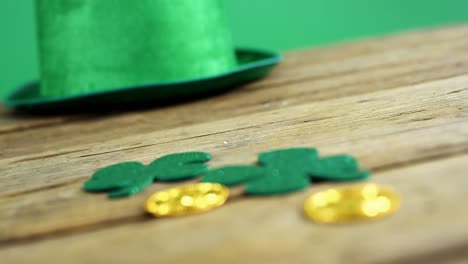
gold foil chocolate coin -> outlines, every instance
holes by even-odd
[[[400,199],[398,194],[391,189],[373,184],[365,184],[363,185],[356,185],[334,188],[319,192],[309,197],[304,204],[304,210],[307,217],[316,222],[321,223],[346,223],[381,218],[390,215],[399,209],[400,205]]]
[[[184,185],[157,192],[150,196],[146,202],[145,209],[148,212],[158,217],[165,216],[177,216],[188,215],[211,210],[221,206],[225,203],[229,195],[229,191],[228,188],[220,184],[210,183],[197,183],[195,184]]]

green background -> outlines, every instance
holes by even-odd
[[[236,44],[246,46],[282,50],[320,45],[346,40],[416,28],[468,21],[468,0],[225,0],[231,26]],[[4,97],[14,87],[38,77],[33,0],[0,0],[0,98]]]

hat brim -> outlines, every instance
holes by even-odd
[[[40,86],[38,81],[19,88],[10,94],[5,101],[6,106],[14,109],[26,111],[44,111],[68,109],[87,109],[101,107],[104,105],[116,105],[142,103],[163,102],[167,100],[173,100],[186,99],[201,96],[205,94],[221,92],[242,84],[261,78],[270,72],[274,65],[278,64],[282,59],[281,55],[276,53],[251,49],[236,49],[236,54],[238,62],[238,66],[234,69],[226,73],[199,79],[195,79],[173,82],[157,83],[128,87],[122,87],[103,91],[70,96],[56,97],[42,97],[40,94]]]

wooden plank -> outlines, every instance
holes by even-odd
[[[183,105],[174,106],[163,109],[103,116],[92,119],[84,119],[68,124],[61,125],[59,129],[47,127],[3,135],[0,139],[0,146],[4,146],[0,158],[5,158],[81,144],[120,138],[130,134],[137,134],[204,122],[209,122],[235,116],[239,116],[281,108],[286,106],[313,102],[399,87],[468,73],[468,44],[464,40],[458,47],[445,50],[439,47],[438,51],[415,52],[415,50],[409,50],[402,54],[386,54],[380,60],[378,56],[372,56],[366,60],[343,62],[339,68],[351,69],[358,68],[351,73],[343,73],[327,77],[309,80],[302,82],[251,90],[246,86],[247,93],[242,89],[235,92],[212,98]],[[320,75],[321,71],[333,71],[334,65],[319,65],[308,69],[310,76]],[[371,63],[368,69],[360,69],[360,64]],[[398,57],[402,62],[398,64],[390,63]],[[459,55],[455,57],[451,56],[455,51]],[[433,58],[425,54],[433,54]],[[30,148],[33,141],[34,148]],[[374,63],[383,63],[380,66]]]
[[[181,105],[167,106],[163,108],[91,115],[36,117],[13,114],[0,107],[0,259],[9,263],[40,263],[54,261],[61,263],[126,263],[130,262],[193,263],[212,261],[227,263],[250,262],[255,263],[278,262],[311,263],[464,263],[468,256],[467,225],[468,207],[464,206],[468,149],[468,25],[438,29],[287,53],[285,61],[269,77],[226,94]],[[395,217],[367,225],[345,225],[332,228],[308,223],[301,214],[300,208],[306,196],[330,185],[314,184],[308,191],[281,197],[252,199],[235,195],[226,206],[213,212],[193,217],[170,219],[150,219],[141,211],[142,204],[151,193],[175,184],[154,184],[138,196],[111,202],[103,195],[87,194],[81,190],[82,183],[98,168],[122,161],[135,160],[147,163],[160,155],[187,150],[203,150],[213,154],[212,166],[253,163],[258,152],[292,146],[316,146],[325,155],[346,152],[357,156],[364,166],[376,171],[372,181],[393,185],[403,194],[404,208]]]
[[[167,219],[157,219],[125,224],[94,232],[87,232],[66,237],[59,237],[36,243],[29,243],[6,247],[0,250],[0,257],[8,263],[50,263],[51,259],[59,263],[204,263],[215,260],[220,263],[336,263],[443,263],[466,260],[468,245],[468,207],[463,205],[468,198],[468,193],[461,187],[468,184],[466,175],[468,154],[456,157],[380,173],[372,181],[394,187],[401,193],[403,202],[401,211],[389,218],[368,224],[344,225],[331,227],[310,223],[302,216],[301,207],[306,197],[314,192],[328,187],[328,185],[318,185],[311,187],[308,191],[282,197],[266,198],[242,198],[231,201],[223,207],[212,212],[196,216]]]
[[[63,149],[56,153],[43,153],[38,156],[28,155],[0,161],[3,176],[0,180],[1,194],[9,196],[0,200],[0,241],[24,239],[57,232],[72,232],[79,227],[98,228],[107,222],[138,221],[142,218],[141,205],[150,193],[166,186],[157,184],[138,196],[120,201],[108,202],[104,196],[85,194],[80,189],[81,184],[98,168],[122,161],[135,160],[147,163],[160,155],[192,149],[207,151],[215,155],[211,165],[252,163],[257,152],[277,148],[295,146],[316,146],[325,154],[348,152],[358,157],[365,166],[378,170],[387,169],[408,163],[462,153],[468,151],[468,90],[466,86],[468,79],[468,75],[460,77],[391,90],[303,105],[286,107],[275,111],[261,112],[247,118],[241,117],[130,136],[98,145],[78,146],[74,149]]]
[[[189,122],[204,122],[236,115],[246,114],[261,110],[270,110],[283,104],[285,100],[278,100],[278,92],[282,92],[287,88],[291,91],[292,95],[306,93],[307,97],[300,96],[294,97],[288,103],[298,103],[305,100],[319,100],[372,90],[383,89],[417,83],[427,79],[434,80],[468,72],[465,58],[467,49],[466,38],[468,31],[466,26],[418,32],[343,45],[330,48],[327,47],[305,51],[287,53],[285,61],[270,77],[223,96],[205,100],[191,105],[197,111],[210,112],[210,109],[226,109],[214,115],[191,116],[186,107],[171,107],[163,112],[170,112],[166,115],[160,115],[160,109],[146,111],[145,115],[159,121],[167,128]],[[137,133],[134,120],[139,120],[141,116],[140,112],[136,114],[116,114],[111,118],[107,116],[71,116],[34,118],[23,116],[0,115],[0,134],[7,134],[0,145],[8,144],[7,151],[0,153],[1,157],[14,156],[32,149],[20,142],[7,144],[19,138],[41,139],[41,150],[58,145],[72,144],[65,135],[78,131],[91,142],[95,136],[95,132],[103,130],[111,124],[122,127],[128,127],[128,131],[109,133],[103,132],[96,136],[119,138],[124,133]],[[306,81],[316,88],[312,89],[279,87],[278,86]],[[78,121],[76,125],[69,127],[62,127],[52,135],[47,128],[51,126]],[[143,129],[160,129],[161,126],[148,121]],[[253,95],[260,97],[252,103],[252,90],[260,90]],[[337,93],[336,88],[344,86],[351,88]],[[173,113],[181,118],[164,118],[165,116],[172,117]],[[271,93],[265,92],[271,88],[277,90]],[[452,53],[458,53],[456,57],[452,58]],[[17,133],[26,129],[30,130],[23,133]],[[89,122],[89,127],[81,128]],[[44,128],[38,130],[31,128]],[[244,103],[239,106],[239,101]]]
[[[45,117],[31,116],[17,113],[0,105],[0,135],[27,130],[43,127],[48,127],[53,125],[62,124],[66,122],[77,118],[72,117],[56,116]]]
[[[277,110],[261,112],[244,117],[238,117],[176,128],[133,135],[115,140],[110,140],[103,144],[86,144],[39,153],[0,160],[2,167],[2,174],[0,192],[11,192],[17,190],[27,190],[33,186],[40,187],[43,182],[53,183],[55,178],[66,181],[78,176],[67,177],[61,172],[54,172],[61,163],[69,168],[74,165],[93,170],[97,167],[81,165],[93,163],[99,167],[124,160],[146,158],[148,163],[154,156],[169,152],[182,151],[189,146],[193,149],[210,150],[222,144],[222,149],[231,149],[257,144],[254,148],[260,150],[262,145],[273,147],[263,142],[279,139],[284,146],[326,140],[339,140],[344,138],[379,136],[391,133],[397,133],[411,129],[420,129],[431,126],[466,121],[467,95],[468,91],[466,87],[468,75],[445,80],[391,90],[309,104],[285,107]],[[40,175],[31,175],[32,170]],[[47,167],[49,171],[41,171]],[[285,138],[292,141],[284,142]],[[228,141],[227,145],[222,143]]]

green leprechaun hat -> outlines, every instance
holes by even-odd
[[[223,0],[36,0],[40,67],[40,81],[21,87],[6,98],[6,105],[12,108],[32,111],[39,110],[56,110],[72,107],[83,109],[111,104],[149,102],[198,96],[206,93],[217,92],[263,77],[281,60],[281,56],[275,53],[249,49],[238,49],[234,48],[223,9]]]

